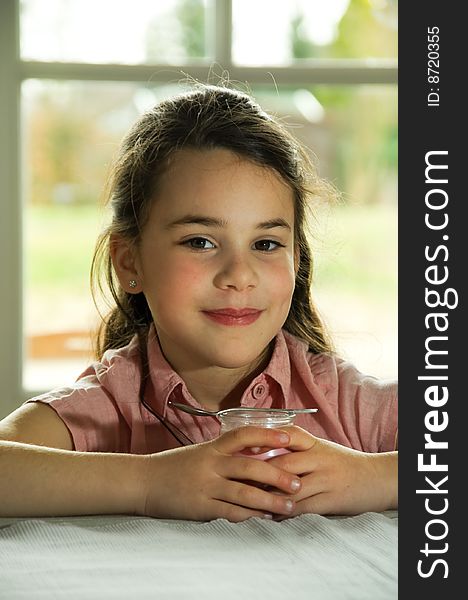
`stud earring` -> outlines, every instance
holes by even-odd
[[[132,280],[129,281],[129,287],[132,288],[136,288],[137,284],[137,281],[132,279]]]

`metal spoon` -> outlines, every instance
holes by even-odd
[[[226,414],[226,413],[250,411],[267,412],[278,412],[291,414],[314,413],[319,410],[316,408],[289,409],[267,408],[243,407],[214,411],[193,407],[185,404],[173,402],[169,400],[168,404],[187,413],[199,416],[217,416],[221,413]]]

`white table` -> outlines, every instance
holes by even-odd
[[[134,598],[138,600],[150,599],[283,600],[367,600],[397,599],[397,558],[398,512],[391,511],[384,513],[368,513],[353,517],[323,517],[316,515],[302,515],[279,523],[255,518],[239,524],[218,520],[207,523],[122,516],[15,519],[0,519],[0,598],[7,600],[65,599],[70,600]]]

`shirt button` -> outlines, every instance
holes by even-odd
[[[261,384],[257,384],[253,389],[252,394],[255,399],[259,400],[265,398],[265,397],[267,393],[265,385]]]

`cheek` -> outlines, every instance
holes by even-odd
[[[294,266],[289,264],[285,264],[283,265],[278,265],[274,268],[268,270],[266,274],[265,281],[266,285],[271,292],[284,301],[290,300],[294,291],[295,283],[295,277]]]
[[[196,295],[198,289],[201,289],[204,279],[203,277],[204,271],[200,264],[186,260],[182,260],[173,258],[164,261],[154,266],[151,275],[147,278],[148,284],[148,292],[154,296],[157,303],[168,305],[173,302],[183,303],[185,299],[188,301]]]

